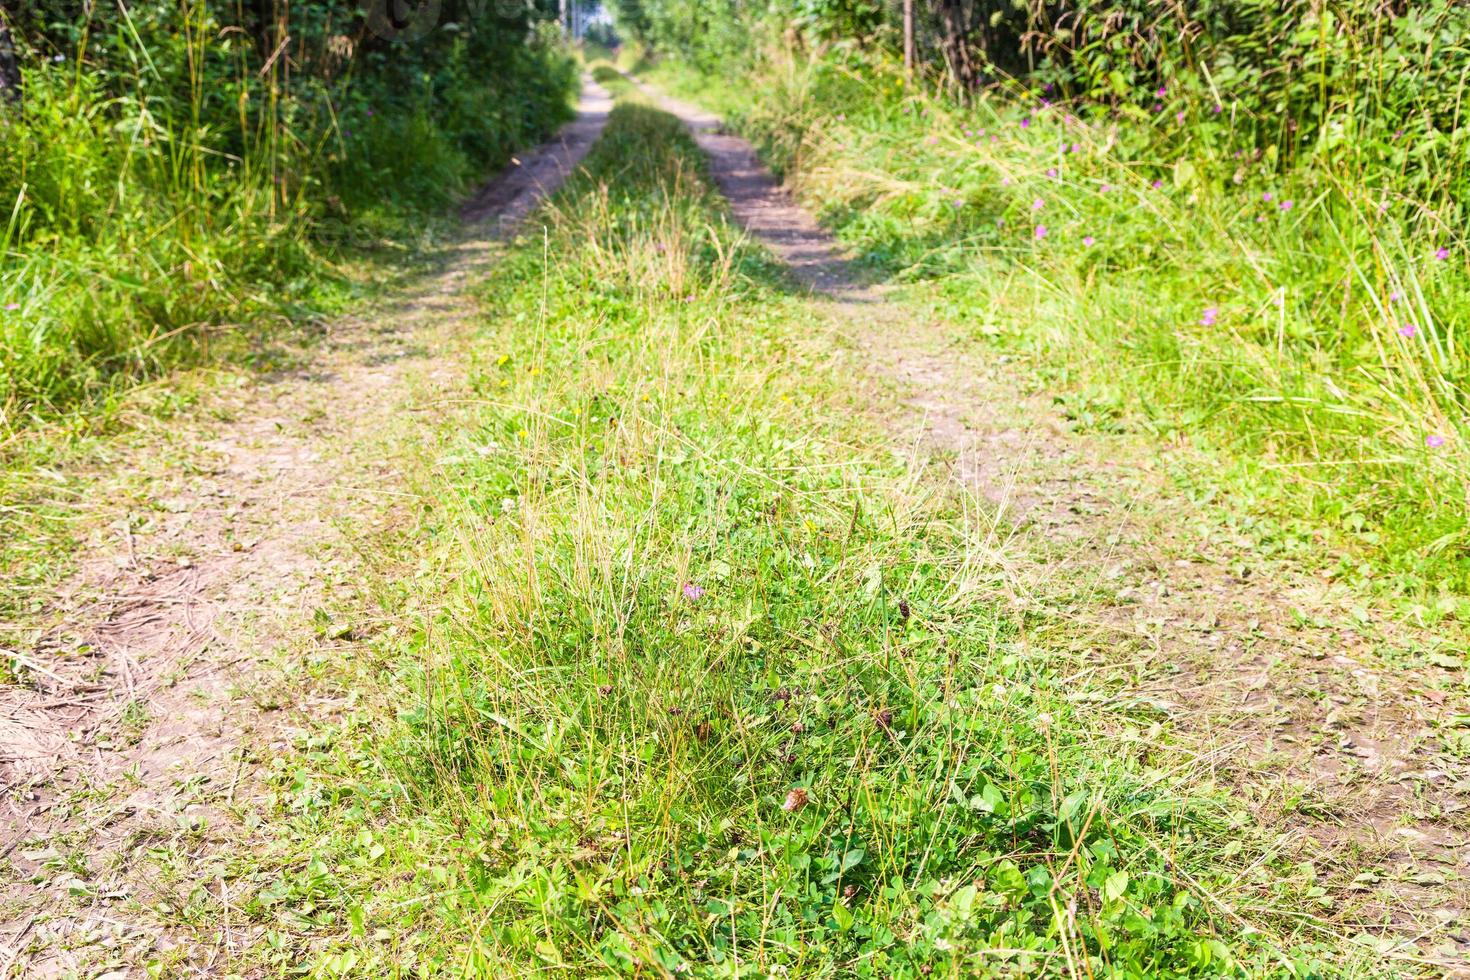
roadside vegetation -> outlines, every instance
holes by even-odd
[[[707,44],[680,28],[692,14],[686,4],[631,2],[657,52],[652,78],[714,107],[754,141],[882,278],[912,284],[908,296],[978,343],[1021,358],[1078,429],[1153,432],[1162,446],[1184,439],[1212,460],[1206,472],[1180,476],[1194,494],[1224,494],[1273,526],[1263,545],[1318,567],[1341,581],[1397,595],[1425,622],[1459,612],[1470,577],[1464,364],[1459,335],[1467,297],[1462,188],[1467,178],[1460,104],[1465,10],[1449,4],[1215,5],[1188,13],[1129,3],[1081,4],[1050,21],[1039,6],[998,14],[968,42],[985,72],[961,92],[944,47],[906,78],[891,23],[873,12],[855,40],[832,9],[809,27],[828,42],[797,50],[752,22]],[[626,65],[647,53],[629,48]]]
[[[566,118],[573,76],[570,59],[532,31],[537,13],[468,17],[461,24],[411,24],[399,32],[366,17],[349,1],[291,9],[281,2],[243,5],[193,1],[112,5],[25,4],[0,22],[0,32],[19,57],[0,109],[0,448],[24,430],[76,410],[89,426],[106,417],[105,404],[137,382],[204,357],[260,358],[283,339],[283,327],[314,321],[364,295],[364,266],[384,257],[400,259],[464,189]]]
[[[119,5],[29,4],[0,13],[0,40],[15,47],[14,88],[0,85],[0,532],[0,622],[44,607],[47,590],[73,567],[70,550],[103,498],[86,474],[114,467],[116,434],[189,409],[213,386],[239,383],[306,363],[328,315],[364,307],[420,270],[437,240],[452,232],[452,208],[468,188],[569,117],[576,72],[573,60],[535,9],[481,15],[446,4],[437,23],[420,23],[395,34],[349,1],[296,8],[270,2],[241,6],[199,1]],[[224,370],[219,376],[182,375],[190,366]],[[0,634],[0,648],[21,640]]]

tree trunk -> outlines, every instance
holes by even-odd
[[[903,52],[905,76],[911,79],[913,74],[915,57],[914,42],[914,11],[913,6],[914,0],[904,0],[903,5],[904,48]]]
[[[954,84],[966,95],[971,93],[978,78],[978,69],[970,44],[971,27],[965,0],[937,0],[935,6],[940,22],[940,46]]]
[[[7,16],[0,10],[0,102],[18,105],[22,98],[22,79]]]

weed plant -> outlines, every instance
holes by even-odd
[[[339,306],[347,294],[344,261],[411,239],[467,185],[567,117],[571,63],[544,38],[525,39],[526,28],[485,23],[384,52],[313,9],[260,27],[274,58],[219,5],[191,0],[180,5],[150,3],[95,9],[73,21],[39,21],[22,36],[25,103],[0,110],[0,441],[81,405],[94,414],[109,396],[180,363],[225,351],[244,355],[285,324],[308,321]]]

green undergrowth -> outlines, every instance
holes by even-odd
[[[257,26],[249,9],[194,3],[146,3],[114,10],[104,5],[69,24],[29,15],[19,36],[25,100],[0,111],[0,390],[0,466],[16,441],[38,427],[106,426],[129,389],[190,365],[226,363],[269,366],[272,351],[294,332],[362,301],[371,280],[386,278],[428,236],[443,230],[447,214],[466,189],[568,118],[575,73],[565,52],[510,25],[484,22],[390,53],[369,34],[314,12]],[[235,22],[240,18],[266,32],[261,47]]]
[[[1343,950],[1300,909],[1300,881],[1276,868],[1249,816],[1158,742],[1150,716],[1115,707],[1105,728],[1085,708],[1102,683],[1068,655],[1031,646],[1026,622],[999,601],[1005,564],[993,518],[954,483],[893,448],[864,419],[874,393],[853,388],[849,353],[813,307],[727,225],[691,141],[671,116],[623,102],[586,164],[484,284],[486,318],[469,354],[470,392],[446,394],[437,437],[404,436],[422,455],[411,479],[423,502],[416,524],[377,541],[383,628],[358,644],[355,692],[338,722],[320,724],[275,769],[279,876],[235,907],[265,927],[264,965],[325,976],[884,976],[1062,975],[1108,977],[1377,975],[1372,959]]]
[[[1305,165],[1292,170],[1250,149],[1248,121],[1168,91],[1155,107],[1103,117],[1012,88],[963,106],[906,85],[890,63],[772,59],[739,86],[662,61],[651,77],[724,113],[818,208],[824,220],[881,276],[907,284],[912,303],[948,321],[969,342],[1021,357],[1039,390],[1054,392],[1062,414],[1080,431],[1138,433],[1162,446],[1187,442],[1200,464],[1175,468],[1190,494],[1230,500],[1261,549],[1300,561],[1345,581],[1395,594],[1430,621],[1459,612],[1470,577],[1470,537],[1466,526],[1467,429],[1460,316],[1468,301],[1464,244],[1433,210],[1406,197],[1387,176]]]

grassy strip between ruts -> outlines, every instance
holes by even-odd
[[[730,231],[701,175],[697,151],[671,116],[623,102],[585,168],[543,212],[546,235],[526,236],[491,276],[468,397],[445,399],[437,440],[416,434],[425,511],[380,548],[385,628],[364,645],[361,669],[378,674],[344,722],[323,726],[277,768],[281,876],[237,906],[268,928],[263,956],[330,976],[507,976],[551,969],[575,974],[877,976],[1048,974],[1109,977],[1378,975],[1372,951],[1316,932],[1246,815],[1159,744],[1147,718],[1111,720],[1105,736],[1074,696],[1089,683],[1068,659],[1027,646],[1021,626],[998,603],[997,538],[984,508],[860,420],[875,394],[853,386],[852,356],[772,267]]]

